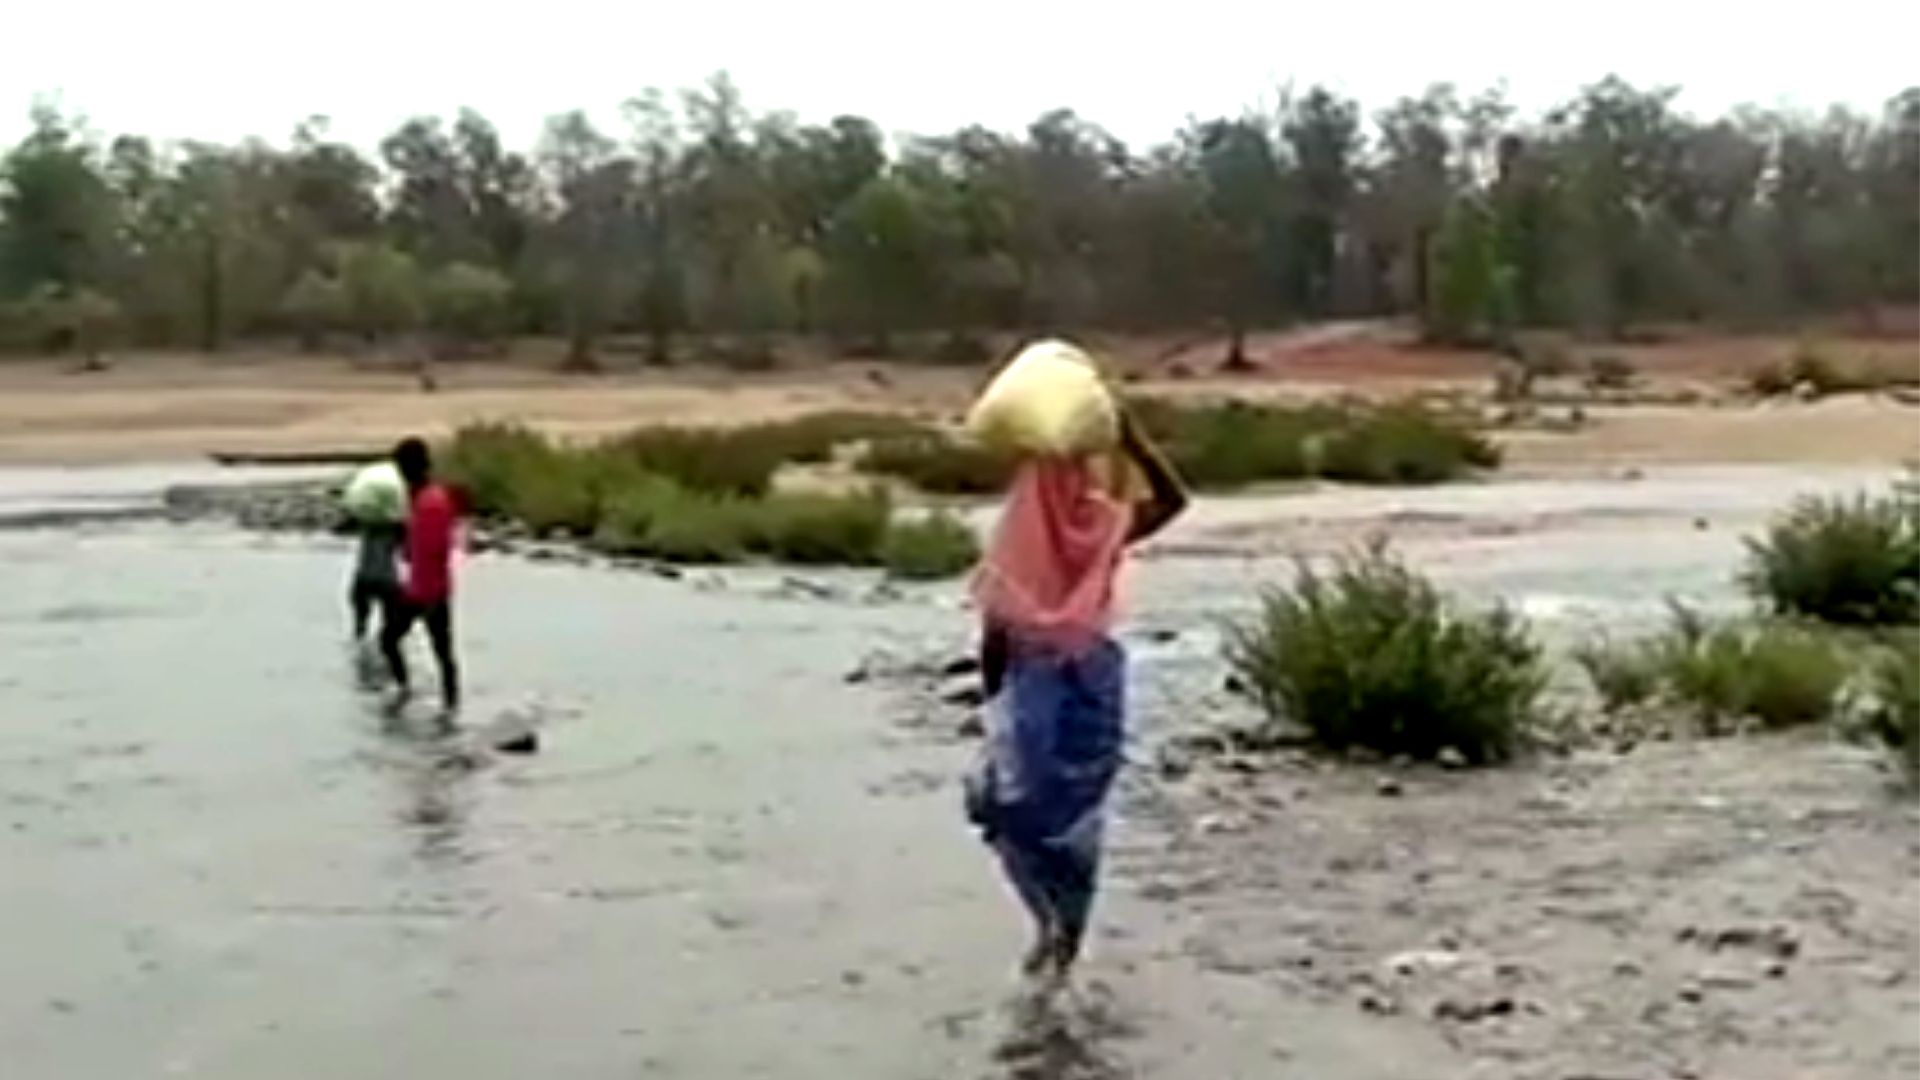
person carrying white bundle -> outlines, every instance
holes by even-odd
[[[384,620],[389,618],[400,587],[398,557],[405,535],[407,504],[406,484],[392,462],[381,462],[364,467],[350,479],[341,501],[359,541],[349,592],[352,632],[355,642],[365,641],[372,612],[378,606]]]

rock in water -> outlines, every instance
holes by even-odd
[[[528,755],[538,752],[539,740],[537,732],[529,730],[509,736],[494,743],[493,748],[498,752],[507,754]]]

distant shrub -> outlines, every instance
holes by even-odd
[[[1588,363],[1586,383],[1593,390],[1614,391],[1628,389],[1637,381],[1638,371],[1632,363],[1620,356],[1610,354],[1593,357]]]
[[[1309,450],[1313,439],[1336,424],[1340,411],[1332,408],[1292,408],[1233,401],[1194,406],[1143,398],[1127,406],[1138,423],[1161,446],[1174,469],[1190,484],[1207,489],[1232,489],[1262,482],[1302,479],[1314,474]]]
[[[675,515],[679,509],[694,497],[665,477],[646,475],[637,478],[607,495],[594,536],[595,546],[607,552],[631,555],[653,555],[652,543],[653,530],[657,524]]]
[[[1804,341],[1797,345],[1794,353],[1788,362],[1787,377],[1794,387],[1805,383],[1821,396],[1853,389],[1853,383],[1829,357],[1823,348],[1812,342]]]
[[[633,551],[670,562],[696,564],[715,564],[741,562],[747,557],[755,533],[749,505],[737,497],[686,493],[661,509]]]
[[[845,495],[817,493],[774,494],[758,499],[688,490],[663,477],[647,477],[634,480],[606,498],[603,514],[594,535],[595,545],[605,551],[692,563],[728,563],[759,555],[780,562],[813,565],[868,566],[877,564],[890,519],[890,503],[884,492],[876,490]]]
[[[784,433],[750,432],[730,443],[718,432],[643,431],[591,448],[563,448],[522,427],[482,424],[462,428],[439,452],[447,479],[464,486],[477,514],[517,521],[536,534],[556,532],[590,539],[600,550],[680,562],[733,562],[756,556],[799,564],[877,566],[890,533],[891,502],[879,487],[851,494],[755,493],[740,490],[764,481],[736,464],[765,460]]]
[[[929,353],[929,360],[934,364],[954,366],[975,366],[984,364],[994,358],[993,350],[987,342],[973,335],[961,333],[954,333],[943,336]]]
[[[907,580],[928,580],[951,577],[966,571],[978,561],[980,554],[978,541],[972,529],[958,517],[946,511],[938,511],[921,518],[897,522],[888,530],[880,552],[881,562],[890,576]]]
[[[462,426],[435,454],[437,469],[445,479],[459,485],[466,493],[471,510],[484,516],[505,515],[511,511],[516,490],[527,474],[545,467],[546,460],[554,455],[554,449],[545,437],[519,425],[484,422]]]
[[[878,563],[892,508],[884,489],[851,494],[777,494],[743,508],[748,550],[787,563],[818,565],[866,566]]]
[[[560,533],[578,536],[590,534],[596,528],[600,515],[599,495],[589,462],[578,454],[554,453],[543,458],[524,461],[515,479],[515,487],[508,507],[509,513],[535,534]]]
[[[1432,484],[1459,478],[1477,469],[1498,467],[1500,460],[1499,448],[1477,432],[1422,407],[1401,404],[1362,414],[1333,434],[1324,445],[1321,473],[1331,479],[1357,483]]]
[[[1575,369],[1573,343],[1570,335],[1555,331],[1532,331],[1518,334],[1514,343],[1518,361],[1531,378],[1559,378],[1573,373]]]
[[[1298,721],[1330,748],[1366,747],[1384,754],[1432,758],[1451,747],[1475,763],[1508,757],[1529,726],[1543,682],[1540,655],[1521,622],[1501,607],[1480,614],[1457,611],[1429,581],[1378,547],[1340,559],[1328,574],[1303,566],[1296,583],[1264,592],[1258,616],[1228,628],[1227,661],[1271,718]]]
[[[1004,490],[1011,479],[1016,463],[1012,458],[987,448],[937,433],[927,432],[884,438],[874,441],[861,461],[861,470],[873,475],[893,477],[928,493],[959,495],[991,494]]]
[[[1665,691],[1673,701],[1690,709],[1708,734],[1720,734],[1743,718],[1776,729],[1824,721],[1836,716],[1850,671],[1847,659],[1831,636],[1800,625],[1778,621],[1710,625],[1683,611],[1658,647]]]
[[[428,322],[438,332],[458,340],[477,341],[492,339],[505,331],[510,318],[513,284],[505,275],[488,267],[462,262],[453,262],[437,269],[426,276],[422,284],[422,301]]]
[[[1902,768],[1909,782],[1920,783],[1920,634],[1909,633],[1898,636],[1876,659],[1869,673],[1868,681],[1871,700],[1867,717],[1871,731],[1877,736]]]
[[[1891,361],[1871,358],[1850,364],[1842,364],[1831,358],[1825,348],[1814,342],[1801,342],[1786,362],[1765,364],[1749,374],[1749,386],[1759,396],[1772,397],[1797,392],[1804,386],[1815,398],[1837,394],[1881,390],[1889,387],[1920,385],[1920,367],[1907,357]]]
[[[1647,642],[1620,644],[1602,637],[1583,643],[1573,651],[1574,660],[1588,676],[1606,711],[1612,713],[1650,701],[1660,690],[1663,672],[1660,649]]]
[[[608,452],[629,455],[648,471],[668,477],[688,489],[705,493],[759,496],[770,488],[773,475],[783,463],[781,442],[760,436],[750,430],[744,433],[713,429],[660,427],[637,429],[610,442]]]
[[[1806,616],[1837,624],[1882,625],[1920,623],[1920,495],[1909,484],[1887,495],[1803,500],[1769,526],[1761,537],[1748,540],[1748,560],[1742,579],[1750,593],[1779,613]]]
[[[1749,387],[1757,396],[1769,398],[1783,396],[1792,392],[1795,384],[1787,368],[1783,365],[1768,363],[1752,369],[1748,376]]]
[[[845,410],[815,413],[793,419],[746,427],[731,433],[737,438],[762,442],[783,460],[791,463],[816,464],[827,462],[837,447],[885,438],[926,434],[929,430],[912,419],[892,414]]]
[[[1128,411],[1164,450],[1170,462],[1187,482],[1201,489],[1232,489],[1257,483],[1319,477],[1355,483],[1384,484],[1435,483],[1499,465],[1499,449],[1464,422],[1415,404],[1378,407],[1330,405],[1290,406],[1233,401],[1196,405],[1142,397],[1128,402]]]

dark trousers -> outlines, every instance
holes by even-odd
[[[393,605],[398,599],[398,585],[392,582],[355,576],[350,585],[349,596],[353,636],[356,641],[365,639],[373,612],[377,609],[381,611],[383,623],[389,618]]]
[[[443,703],[450,709],[457,707],[460,694],[458,669],[454,651],[450,601],[445,598],[425,604],[398,595],[387,608],[380,641],[382,651],[395,682],[403,691],[410,687],[408,668],[401,645],[415,621],[424,622],[439,670]]]

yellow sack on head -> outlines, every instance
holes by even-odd
[[[993,379],[972,407],[966,419],[967,430],[978,442],[1000,449],[1033,455],[1084,454],[1111,448],[1118,442],[1118,411],[1093,359],[1080,349],[1063,341],[1049,340],[1027,346]]]

